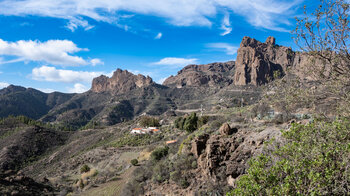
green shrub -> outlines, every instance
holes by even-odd
[[[133,159],[129,162],[133,165],[136,166],[138,164],[138,160],[137,159]]]
[[[197,117],[196,113],[192,113],[190,116],[186,117],[178,117],[174,122],[175,127],[182,130],[186,130],[189,134],[190,133],[194,131],[198,128],[204,125],[208,122],[209,118],[208,116],[203,116],[199,118]]]
[[[85,164],[85,165],[82,166],[80,170],[81,173],[85,173],[90,171],[90,167],[89,166]]]
[[[138,135],[124,134],[125,135],[121,137],[114,141],[110,143],[109,142],[109,146],[114,147],[133,146],[139,146],[148,145],[159,141],[163,139],[164,137],[165,136],[161,133],[159,134],[155,134],[151,135],[147,134],[142,135]]]
[[[141,126],[146,127],[158,127],[160,126],[159,119],[153,117],[147,116],[142,116],[139,123],[140,123]]]
[[[187,188],[190,184],[187,180],[186,178],[182,178],[180,181],[180,185],[183,189]]]
[[[241,176],[236,183],[237,187],[226,195],[235,195],[347,195],[350,189],[350,152],[350,122],[347,120],[336,120],[332,122],[327,122],[318,120],[308,125],[293,124],[289,131],[283,131],[283,136],[286,144],[280,147],[270,144],[270,147],[274,147],[271,153],[266,153],[261,155],[256,158],[251,159],[249,168],[246,175]]]
[[[163,157],[167,156],[169,149],[169,147],[167,146],[163,147],[161,147],[154,150],[151,154],[151,159],[154,161],[158,161],[162,159]]]
[[[170,173],[170,180],[171,180],[176,183],[179,183],[182,177],[181,172],[179,171],[174,171]]]
[[[197,125],[198,117],[197,118],[196,113],[192,113],[189,117],[187,117],[184,123],[183,129],[187,131],[189,133],[190,133],[197,129]]]
[[[160,183],[165,182],[163,181],[169,180],[170,176],[170,164],[165,160],[159,162],[155,165],[153,169],[153,173],[152,177],[153,181]]]
[[[208,123],[209,119],[209,116],[203,116],[199,118],[198,117],[197,126],[199,128]]]
[[[181,117],[178,117],[175,121],[174,123],[176,128],[183,130],[183,126],[185,121],[185,118]]]

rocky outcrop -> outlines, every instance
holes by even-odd
[[[229,124],[228,123],[224,123],[220,128],[219,131],[221,135],[232,135],[232,134],[237,132],[239,130],[236,128],[231,128]]]
[[[236,69],[234,77],[234,85],[245,85],[249,84],[256,85],[262,85],[272,80],[277,76],[273,73],[278,70],[281,75],[283,75],[287,68],[293,64],[295,53],[289,47],[279,46],[275,44],[275,37],[268,37],[265,43],[261,42],[249,37],[244,37],[241,43],[240,47],[237,52]]]
[[[273,138],[279,141],[280,135],[279,129],[275,127],[270,127],[261,132],[257,132],[247,129],[241,129],[233,128],[236,132],[230,135],[226,135],[227,131],[232,130],[229,125],[225,123],[219,130],[220,135],[215,134],[207,135],[208,134],[201,135],[194,139],[191,144],[191,153],[197,158],[198,170],[195,172],[201,175],[200,176],[215,182],[227,183],[228,185],[233,186],[236,179],[241,175],[245,173],[248,166],[248,160],[252,157],[262,152],[263,143]]]
[[[235,61],[231,61],[224,63],[214,63],[203,65],[189,65],[180,70],[176,76],[171,76],[164,81],[163,85],[180,88],[185,87],[193,87],[208,86],[212,87],[223,86],[227,86],[233,83],[233,73],[235,65]]]
[[[114,75],[110,78],[106,76],[102,75],[98,77],[93,79],[91,91],[98,93],[107,91],[110,92],[118,93],[119,94],[127,92],[133,89],[148,86],[154,83],[152,79],[148,76],[146,77],[140,74],[136,75],[135,75],[131,73],[126,70],[117,69],[113,74]]]
[[[14,172],[14,171],[9,170],[4,172],[0,172],[0,195],[55,195],[54,190],[49,184],[45,183],[40,183],[36,182],[31,178],[24,176],[23,174]]]
[[[203,134],[205,135],[198,136],[192,143],[191,153],[192,153],[197,159],[206,147],[206,143],[209,138],[209,135],[207,134]]]

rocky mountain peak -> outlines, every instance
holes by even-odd
[[[266,39],[265,43],[268,45],[272,45],[273,47],[276,43],[275,44],[276,40],[274,37],[270,36]]]
[[[214,63],[202,65],[189,65],[180,70],[176,76],[171,76],[164,81],[163,85],[174,87],[181,88],[185,86],[189,87],[210,86],[218,86],[229,85],[233,82],[233,78],[228,77],[233,74],[235,63],[234,61],[230,61],[223,63]]]
[[[266,83],[270,80],[274,79],[274,72],[279,71],[283,75],[288,66],[292,66],[295,54],[290,48],[276,45],[276,39],[273,37],[268,37],[264,44],[263,43],[255,39],[248,37],[244,37],[241,43],[240,47],[237,52],[236,69],[234,79],[234,85],[245,85],[249,84],[256,85],[261,85]]]
[[[24,87],[12,85],[9,85],[8,87],[1,89],[0,90],[0,94],[5,94],[17,92],[24,91],[28,90]]]
[[[139,88],[144,87],[150,85],[154,83],[152,79],[148,75],[147,77],[140,74],[136,75],[132,74],[132,73],[125,70],[117,69],[113,74],[111,78],[108,77],[103,75],[93,79],[91,91],[99,93],[99,92],[103,92],[108,91],[118,93],[124,93],[136,88]]]

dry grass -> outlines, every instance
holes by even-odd
[[[140,154],[138,158],[139,161],[149,160],[150,158],[150,154],[151,156],[152,151],[149,151],[149,149],[145,149],[141,152],[140,153]]]
[[[90,189],[82,193],[81,195],[86,196],[116,196],[120,195],[121,191],[123,187],[127,182],[130,178],[135,168],[136,167],[131,167],[122,174],[119,176],[117,180],[113,181],[103,184],[98,187]]]

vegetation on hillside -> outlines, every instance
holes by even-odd
[[[208,118],[207,116],[197,117],[196,113],[192,113],[188,116],[182,117],[178,117],[175,121],[174,123],[176,128],[183,130],[185,130],[189,133],[191,133],[208,122]]]
[[[146,127],[158,127],[160,126],[159,119],[154,117],[148,116],[142,116],[139,122],[141,126]]]
[[[349,167],[350,163],[350,121],[345,119],[328,122],[318,120],[308,125],[293,124],[290,130],[283,131],[283,137],[286,143],[280,147],[278,143],[270,144],[271,151],[260,155],[250,161],[250,167],[246,175],[242,176],[236,183],[237,187],[227,195],[346,195],[350,190],[350,171]]]

